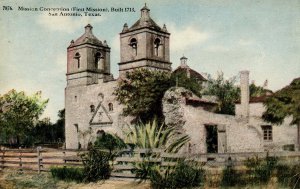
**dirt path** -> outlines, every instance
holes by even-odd
[[[108,180],[103,183],[96,183],[82,184],[78,184],[70,187],[70,189],[99,189],[97,188],[106,189],[150,189],[150,185],[148,183],[144,183],[138,184],[135,182],[127,180]]]

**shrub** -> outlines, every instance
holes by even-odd
[[[110,154],[112,154],[112,151],[119,149],[123,149],[127,147],[127,146],[123,140],[119,137],[118,136],[107,133],[102,133],[104,134],[100,137],[97,137],[97,139],[94,144],[95,147],[97,148],[109,150]]]
[[[277,165],[277,175],[278,181],[281,185],[286,186],[292,188],[300,188],[300,165],[298,164],[299,165],[294,165],[290,166],[286,165]]]
[[[267,155],[265,159],[260,159],[257,157],[247,159],[246,163],[245,163],[247,168],[250,170],[249,173],[251,175],[248,175],[248,183],[256,184],[260,184],[267,183],[276,167],[278,160],[279,159],[275,157],[271,157]]]
[[[194,187],[199,186],[203,182],[204,176],[204,172],[203,170],[197,163],[193,162],[180,161],[176,167],[175,168],[174,172],[171,172],[170,177],[171,177],[172,185],[171,187],[176,188]]]
[[[224,186],[228,186],[243,185],[243,180],[242,182],[241,175],[236,171],[238,170],[235,170],[233,166],[226,166],[226,167],[223,171],[223,175],[221,185]]]
[[[157,189],[172,188],[174,187],[170,187],[173,185],[172,180],[170,175],[173,170],[174,172],[174,167],[166,167],[163,169],[159,166],[158,165],[156,166],[151,167],[151,171],[149,174],[149,176],[151,184],[151,188]]]
[[[111,171],[109,163],[110,155],[108,152],[103,151],[93,148],[91,148],[88,153],[81,154],[82,160],[84,167],[83,171],[84,173],[84,177],[83,181],[86,182],[93,182],[99,180],[108,179]]]
[[[50,170],[52,177],[60,180],[69,181],[82,182],[84,177],[83,170],[83,168],[67,167],[54,167],[50,169]]]
[[[187,162],[182,160],[174,167],[163,167],[159,165],[155,165],[148,162],[144,162],[140,163],[140,169],[136,171],[136,176],[141,179],[145,179],[149,177],[151,183],[151,187],[155,189],[159,189],[170,188],[170,189],[177,188],[187,188],[200,186],[203,181],[204,177],[204,172],[202,168],[197,164],[192,162]]]
[[[141,180],[139,181],[142,181],[147,180],[149,176],[150,176],[152,172],[155,167],[155,165],[151,162],[149,162],[149,156],[146,161],[145,158],[142,162],[138,162],[134,163],[134,166],[135,168],[133,172],[135,173],[136,177],[137,178]]]

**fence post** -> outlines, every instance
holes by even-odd
[[[63,157],[64,163],[64,167],[66,167],[66,151],[64,149],[63,153],[64,159]]]
[[[23,171],[22,166],[23,168],[22,163],[22,156],[21,147],[19,147],[19,169],[22,173]]]
[[[41,157],[42,159],[41,154],[41,146],[38,146],[37,149],[37,158],[38,170],[38,174],[40,174],[41,170],[41,165],[42,167],[41,162]]]
[[[1,160],[2,162],[1,163],[2,165],[1,170],[5,169],[4,168],[4,161],[5,151],[6,150],[2,149],[2,155]]]

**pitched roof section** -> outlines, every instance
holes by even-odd
[[[93,27],[89,24],[86,26],[85,27],[85,33],[80,37],[76,40],[74,41],[72,40],[70,45],[69,48],[71,47],[78,46],[84,44],[89,44],[99,46],[107,46],[107,44],[106,43],[102,44],[102,43],[98,38],[93,35],[92,31]]]
[[[147,27],[162,31],[161,27],[156,24],[152,19],[152,18],[149,17],[148,19],[143,19],[141,18],[127,30],[130,31],[138,29],[145,27]]]
[[[141,10],[141,18],[132,25],[131,27],[127,28],[127,24],[125,24],[123,29],[122,33],[124,33],[132,31],[143,28],[148,28],[155,29],[155,30],[163,32],[168,33],[165,24],[163,28],[162,28],[157,24],[155,22],[150,16],[150,9],[145,5]]]

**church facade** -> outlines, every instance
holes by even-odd
[[[119,80],[113,78],[110,68],[110,48],[106,41],[100,41],[93,33],[93,27],[88,24],[85,28],[84,34],[77,39],[72,41],[67,49],[67,85],[65,89],[65,126],[66,148],[71,149],[86,148],[88,143],[94,140],[99,132],[107,132],[122,135],[122,129],[132,118],[122,116],[123,107],[116,101],[114,93]],[[172,105],[164,104],[166,121],[173,122],[180,118],[182,130],[190,136],[191,140],[183,151],[190,153],[204,153],[213,151],[218,153],[273,150],[280,150],[287,145],[295,145],[297,141],[297,128],[288,126],[287,121],[280,127],[276,127],[262,121],[259,114],[263,112],[262,103],[250,103],[249,94],[249,73],[243,71],[241,81],[242,99],[240,104],[236,105],[237,116],[233,116],[216,114],[206,110],[206,105],[214,103],[207,100],[182,97],[177,109],[180,113],[168,113],[168,105],[174,109]],[[119,79],[124,78],[126,72],[141,68],[168,72],[172,71],[170,59],[170,34],[165,25],[160,27],[151,19],[149,8],[145,5],[141,10],[141,17],[130,27],[125,23],[120,34],[120,46]],[[191,77],[195,76],[204,81],[205,79],[185,64],[187,59],[183,57],[181,66],[175,70],[184,70]],[[207,142],[212,134],[216,140],[211,143]],[[172,115],[179,115],[176,119]],[[193,105],[188,103],[193,100]],[[217,146],[217,148],[210,147]]]
[[[72,40],[67,50],[67,86],[65,90],[66,128],[66,148],[71,149],[76,149],[80,147],[86,147],[89,141],[93,139],[99,131],[118,133],[124,124],[125,119],[122,115],[122,106],[116,102],[115,97],[113,93],[117,85],[117,80],[114,79],[110,71],[110,48],[106,41],[101,41],[93,35],[92,26],[88,24],[85,28],[85,33],[76,40]],[[168,72],[172,70],[170,59],[169,41],[170,33],[168,33],[166,26],[161,27],[156,24],[150,16],[150,9],[145,5],[141,10],[141,15],[139,20],[129,28],[127,24],[124,24],[123,29],[120,35],[121,60],[119,64],[119,78],[124,77],[126,72],[134,69],[143,68]]]

